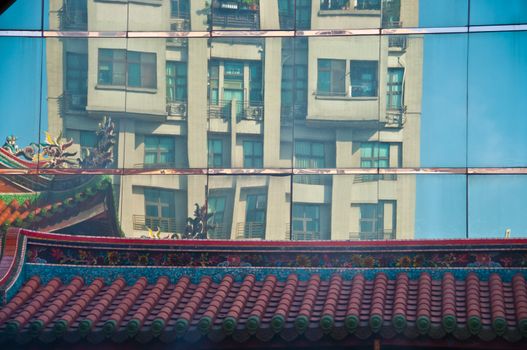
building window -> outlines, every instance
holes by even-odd
[[[325,157],[325,144],[321,142],[299,141],[295,141],[295,166],[299,168],[323,168],[326,166]]]
[[[87,55],[83,54],[68,52],[66,55],[66,89],[67,106],[74,110],[81,110],[85,108],[87,103],[87,82],[88,66]]]
[[[377,96],[377,73],[378,61],[351,61],[350,65],[351,87],[351,91],[352,97],[373,97]]]
[[[158,227],[164,232],[174,232],[175,224],[174,225],[175,211],[175,192],[170,190],[166,190],[150,188],[144,188],[145,208],[145,226],[154,230]]]
[[[265,229],[266,211],[266,194],[247,194],[246,213],[246,220],[243,229],[244,238],[264,238]]]
[[[320,224],[320,205],[310,204],[294,203],[292,213],[292,225],[293,229],[292,236],[292,240],[317,240],[321,239]]]
[[[288,39],[282,39],[282,69],[281,92],[281,117],[284,122],[289,122],[295,119],[305,119],[307,112],[307,92],[308,88],[307,77],[307,42],[306,38],[298,38],[293,41]]]
[[[235,113],[237,118],[257,119],[257,116],[263,116],[263,80],[262,63],[259,61],[227,61],[212,59],[209,65],[209,99],[211,106],[209,112],[212,117],[230,118],[231,114],[231,107],[234,101],[236,101],[236,106]],[[221,67],[224,74],[220,76]],[[258,107],[256,108],[247,108],[249,107]]]
[[[393,228],[386,231],[384,222],[385,218],[385,204],[391,204],[390,206],[392,211],[391,215],[393,219],[393,223],[395,223],[396,211],[396,205],[395,201],[380,201],[379,203],[373,204],[359,204],[360,212],[360,232],[359,236],[361,240],[380,239],[386,239],[395,238],[394,235],[395,232]]]
[[[145,136],[145,151],[144,160],[145,166],[150,167],[161,166],[174,165],[175,161],[175,145],[174,138],[169,136]]]
[[[388,168],[390,164],[390,160],[389,156],[390,152],[390,143],[369,142],[365,142],[360,144],[361,154],[361,168]]]
[[[213,214],[211,218],[209,223],[214,227],[211,231],[209,236],[212,238],[221,239],[228,239],[227,234],[227,230],[226,226],[224,222],[225,218],[225,214],[226,198],[223,196],[210,196],[208,199],[208,212]]]
[[[224,154],[223,145],[224,143],[222,139],[214,138],[209,138],[208,143],[208,167],[214,167],[218,168],[225,167],[224,160]]]
[[[124,86],[146,88],[157,88],[156,67],[156,53],[150,53],[129,51],[118,49],[99,49],[99,57],[98,84],[105,85]]]
[[[171,0],[171,17],[173,18],[188,19],[190,16],[190,0]]]
[[[402,96],[403,84],[404,68],[389,68],[388,71],[387,94],[387,109],[392,110],[400,110],[402,107]]]
[[[187,62],[166,61],[166,90],[167,102],[179,102],[187,100]]]
[[[87,150],[95,148],[97,145],[97,136],[95,131],[89,131],[81,130],[80,133],[80,138],[79,142],[81,150],[82,157],[85,158],[87,157],[89,151]]]
[[[262,142],[257,140],[244,140],[243,143],[243,149],[244,161],[243,166],[246,168],[263,168],[263,151]]]
[[[345,95],[346,60],[322,59],[318,59],[318,71],[317,90],[317,94],[328,96],[341,96]]]
[[[262,77],[262,67],[261,62],[249,62],[249,89],[250,87],[249,96],[249,105],[257,105],[255,106],[261,105],[263,100]]]

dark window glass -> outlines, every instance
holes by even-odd
[[[209,167],[224,167],[224,160],[223,143],[223,139],[210,138],[208,141],[208,163]]]
[[[321,239],[320,224],[320,205],[299,203],[294,203],[292,214],[293,240],[317,240]]]
[[[244,140],[243,143],[243,149],[244,161],[243,166],[246,168],[262,168],[263,164],[263,153],[262,142],[257,140]]]
[[[153,88],[157,88],[156,67],[156,53],[151,53],[128,51],[120,49],[99,49],[99,58],[98,83],[102,85],[113,85],[122,86],[126,85],[132,87]]]
[[[402,108],[402,96],[403,84],[404,68],[389,68],[388,71],[387,94],[387,109],[395,109],[397,110]]]
[[[344,60],[318,59],[318,69],[317,92],[320,95],[326,95],[330,96],[334,95],[339,96],[345,95],[345,78],[346,74],[345,69],[346,61]]]
[[[166,66],[166,81],[167,89],[166,94],[168,102],[179,102],[187,100],[187,63],[183,62],[167,61]]]
[[[146,166],[171,165],[175,164],[175,145],[174,138],[169,136],[145,136],[145,149],[144,162]]]
[[[83,109],[86,107],[87,99],[87,78],[88,68],[87,55],[84,54],[68,52],[66,55],[66,92],[67,106],[72,109]]]
[[[353,97],[373,97],[377,96],[377,73],[378,61],[351,61],[350,76],[351,74],[351,93]]]

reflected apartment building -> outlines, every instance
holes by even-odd
[[[46,57],[49,131],[74,138],[78,152],[85,152],[97,142],[94,132],[102,116],[111,116],[118,128],[115,166],[128,169],[208,169],[209,175],[126,175],[113,178],[120,189],[118,206],[121,226],[127,236],[145,236],[148,227],[168,233],[181,232],[196,203],[207,203],[215,229],[208,233],[211,238],[240,239],[368,239],[413,238],[415,217],[415,176],[365,174],[363,168],[419,167],[419,150],[423,53],[422,38],[391,35],[332,36],[180,38],[174,35],[168,38],[48,38],[46,44]],[[158,32],[225,30],[307,30],[379,28],[383,26],[417,26],[419,1],[377,0],[295,0],[276,0],[244,1],[240,0],[78,1],[55,0],[50,3],[50,26],[52,30]],[[256,175],[247,169],[270,169],[278,175]],[[334,175],[336,169],[356,169],[359,174]],[[322,169],[333,169],[329,175],[319,174]]]

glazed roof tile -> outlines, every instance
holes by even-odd
[[[116,260],[108,261],[106,266],[76,266],[63,259],[60,249],[68,249],[69,242],[86,254],[90,248],[114,256],[137,249],[133,254],[154,254],[157,248],[167,257],[174,248],[177,254],[207,256],[224,249],[234,262],[250,248],[250,254],[257,254],[259,249],[273,255],[273,244],[267,242],[258,248],[251,242],[230,246],[231,242],[208,242],[210,246],[179,242],[174,246],[153,245],[146,241],[118,240],[111,238],[75,237],[12,229],[7,232],[0,262],[0,291],[5,299],[0,308],[0,343],[54,342],[121,342],[129,340],[140,342],[221,342],[229,340],[237,342],[296,341],[370,341],[374,339],[415,341],[414,346],[425,339],[453,344],[500,341],[504,344],[522,344],[527,338],[527,287],[523,260],[513,260],[511,268],[471,266],[451,268],[397,268],[385,259],[383,267],[342,268],[338,259],[334,261],[335,267],[269,266],[267,261],[259,260],[262,266],[242,267],[238,266],[226,267],[219,260],[220,267],[206,266],[115,266]],[[293,246],[286,249],[291,261],[303,261],[294,254],[308,254],[308,250],[322,251],[328,261],[345,253],[339,248],[312,246],[300,243],[298,253]],[[495,244],[494,250],[476,242],[478,253],[495,257],[500,248],[508,252],[517,251],[526,256],[527,242],[517,241],[512,251],[511,244]],[[48,262],[23,261],[25,252],[35,248],[42,250],[49,247],[61,259]],[[385,247],[360,253],[374,258],[378,255],[386,256]],[[391,251],[404,249],[391,243]],[[456,251],[455,245],[450,242],[448,250]],[[458,254],[464,256],[465,242]]]
[[[86,285],[80,275],[67,282],[56,278],[44,285],[40,285],[38,276],[31,277],[10,302],[0,309],[0,334],[16,337],[29,335],[36,338],[84,337],[95,342],[101,332],[108,338],[114,338],[124,331],[129,337],[146,336],[175,339],[189,337],[205,337],[216,332],[228,334],[246,332],[257,337],[271,329],[273,336],[286,332],[294,333],[294,338],[321,330],[328,335],[340,330],[350,336],[362,337],[376,333],[392,336],[415,333],[424,335],[431,334],[432,329],[443,337],[450,336],[459,338],[491,332],[508,337],[527,336],[526,284],[523,276],[516,274],[511,282],[502,282],[499,275],[493,273],[488,281],[480,280],[476,274],[469,274],[465,280],[454,280],[453,274],[446,272],[441,280],[433,280],[425,272],[416,280],[410,280],[404,272],[389,280],[385,274],[379,272],[373,280],[367,280],[359,273],[351,280],[344,279],[342,275],[334,274],[330,280],[320,281],[316,274],[307,281],[300,281],[294,273],[283,282],[276,282],[276,276],[270,275],[260,281],[250,274],[242,282],[235,282],[231,276],[225,276],[220,283],[214,283],[211,277],[205,275],[198,284],[192,284],[187,276],[172,282],[165,276],[150,285],[144,276],[128,287],[123,278],[117,278],[106,288],[100,279]],[[468,287],[459,289],[452,296],[453,282]],[[257,325],[250,325],[251,317]]]

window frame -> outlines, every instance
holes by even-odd
[[[316,94],[320,96],[346,96],[346,59],[339,59],[317,58],[317,90]],[[325,73],[329,75],[328,89],[322,89],[322,84],[325,79],[322,79],[322,74]],[[321,63],[329,63],[329,67],[321,67]],[[338,69],[334,66],[339,65]]]
[[[165,135],[144,135],[144,166],[146,167],[171,166],[175,166],[175,159],[176,149],[175,140],[173,136]],[[171,147],[165,152],[161,147],[161,140],[168,140]],[[147,149],[147,139],[156,140],[156,147],[151,149]],[[153,155],[156,162],[147,162],[148,155]],[[166,154],[168,154],[168,162],[161,162],[160,159]]]
[[[349,93],[352,98],[374,98],[378,97],[379,77],[379,61],[375,60],[350,60],[350,88]],[[365,68],[372,69],[371,75],[373,79],[369,81],[357,76],[357,73],[363,73]],[[365,84],[369,86],[371,83],[371,93],[358,93],[354,91],[359,91],[364,90],[363,86],[365,86]]]
[[[258,169],[263,167],[263,142],[258,139],[244,139],[242,144],[243,150],[243,167],[245,168]],[[255,146],[258,144],[261,150],[261,154],[255,154]],[[250,143],[250,151],[252,152],[247,152],[248,148],[246,148]]]
[[[120,87],[130,89],[142,89],[157,90],[157,53],[153,52],[130,51],[125,49],[99,48],[98,51],[97,87]],[[117,79],[114,73],[116,64],[122,65],[124,70],[121,84],[121,78]],[[110,72],[109,80],[102,78],[102,67],[107,66],[106,70]],[[136,71],[139,72],[138,80],[139,84],[132,83],[130,79]],[[125,54],[119,55],[116,60],[116,54]],[[151,72],[150,76],[145,72]],[[111,57],[106,53],[111,53]]]

